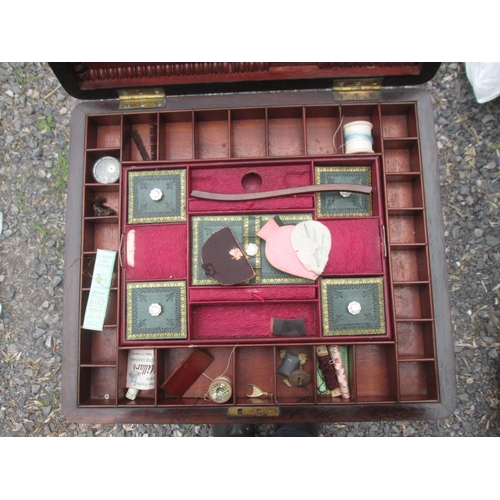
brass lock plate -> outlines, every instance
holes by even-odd
[[[228,408],[228,416],[235,417],[276,417],[280,415],[279,407],[273,406],[267,407],[232,407]]]

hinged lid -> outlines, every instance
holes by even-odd
[[[119,90],[156,88],[163,89],[166,95],[176,95],[280,90],[317,89],[332,89],[334,80],[341,79],[380,78],[380,87],[420,85],[431,79],[438,70],[440,63],[397,62],[376,63],[360,62],[351,63],[343,62],[299,62],[295,63],[265,62],[212,62],[102,63],[79,63],[63,62],[49,64],[64,88],[70,95],[79,99],[117,99]]]

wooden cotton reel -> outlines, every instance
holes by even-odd
[[[343,126],[345,146],[345,154],[366,153],[373,153],[373,140],[371,131],[372,131],[373,126],[370,122],[358,120],[348,123]]]
[[[213,380],[209,387],[208,395],[213,402],[218,403],[225,403],[230,400],[233,391],[232,388],[232,381],[230,377],[226,376],[220,376]]]

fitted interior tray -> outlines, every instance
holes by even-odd
[[[65,295],[65,353],[64,413],[73,421],[221,422],[244,416],[253,421],[320,421],[409,418],[438,418],[449,413],[454,398],[448,378],[453,369],[450,353],[451,334],[441,225],[428,221],[441,219],[429,100],[424,93],[413,93],[413,99],[364,103],[328,104],[323,92],[309,93],[302,102],[291,92],[278,107],[269,93],[243,101],[236,97],[216,98],[218,108],[191,107],[196,98],[184,98],[185,108],[153,111],[121,112],[109,105],[86,104],[76,108],[69,189],[83,202],[69,207],[67,259],[81,263],[68,268]],[[332,235],[332,247],[323,274],[313,281],[278,271],[267,261],[266,243],[255,234],[275,215],[287,226],[306,220],[319,220]],[[250,243],[257,245],[257,254],[247,256],[256,274],[250,281],[232,286],[219,285],[202,267],[201,250],[208,234],[229,226],[244,252]],[[87,330],[82,324],[90,294],[98,249],[117,251],[103,330]],[[193,191],[240,195],[292,188],[297,189],[345,181],[371,187],[371,194],[343,196],[336,192],[307,192],[249,200],[214,200],[192,195]],[[153,349],[155,365],[155,388],[140,391],[135,401],[127,398],[127,362],[131,349]],[[372,123],[373,153],[345,155],[343,125],[360,119]],[[341,353],[345,376],[335,375],[349,389],[341,394],[326,387],[317,348]],[[111,185],[98,184],[92,174],[94,163],[103,156],[114,156],[121,164],[120,179]],[[194,381],[177,397],[162,388],[168,379],[184,370]],[[227,377],[231,396],[219,403],[209,397],[219,376]],[[302,360],[293,369],[306,372],[308,381],[283,375],[286,357]],[[189,361],[194,350],[211,363],[203,369]],[[113,212],[105,216],[93,209],[97,197]],[[267,394],[260,397],[249,397],[249,384],[255,384]],[[149,302],[161,304],[160,316],[148,314]],[[359,316],[352,315],[348,306],[354,301],[362,305]],[[156,188],[163,192],[158,202],[149,194]],[[421,113],[430,122],[422,125]]]

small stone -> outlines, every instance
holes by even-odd
[[[39,328],[35,328],[35,332],[33,334],[34,339],[38,339],[45,335],[46,331],[46,330]]]
[[[491,359],[495,359],[495,360],[499,358],[499,355],[496,349],[493,348],[488,351],[488,355]]]
[[[44,344],[44,345],[46,348],[51,350],[53,347],[53,340],[51,336],[49,336],[45,339]]]
[[[405,435],[407,436],[411,435],[415,433],[415,429],[410,425],[405,429]]]
[[[495,246],[499,244],[500,244],[500,238],[488,235],[487,237],[486,235],[486,244],[490,246]]]
[[[489,114],[486,114],[481,121],[482,121],[483,124],[487,123],[495,119],[493,115]]]
[[[474,235],[479,238],[480,237],[482,236],[484,231],[481,229],[478,228],[474,230]]]
[[[5,94],[12,98],[14,97],[14,95],[13,91],[9,89],[9,90],[6,91]]]

